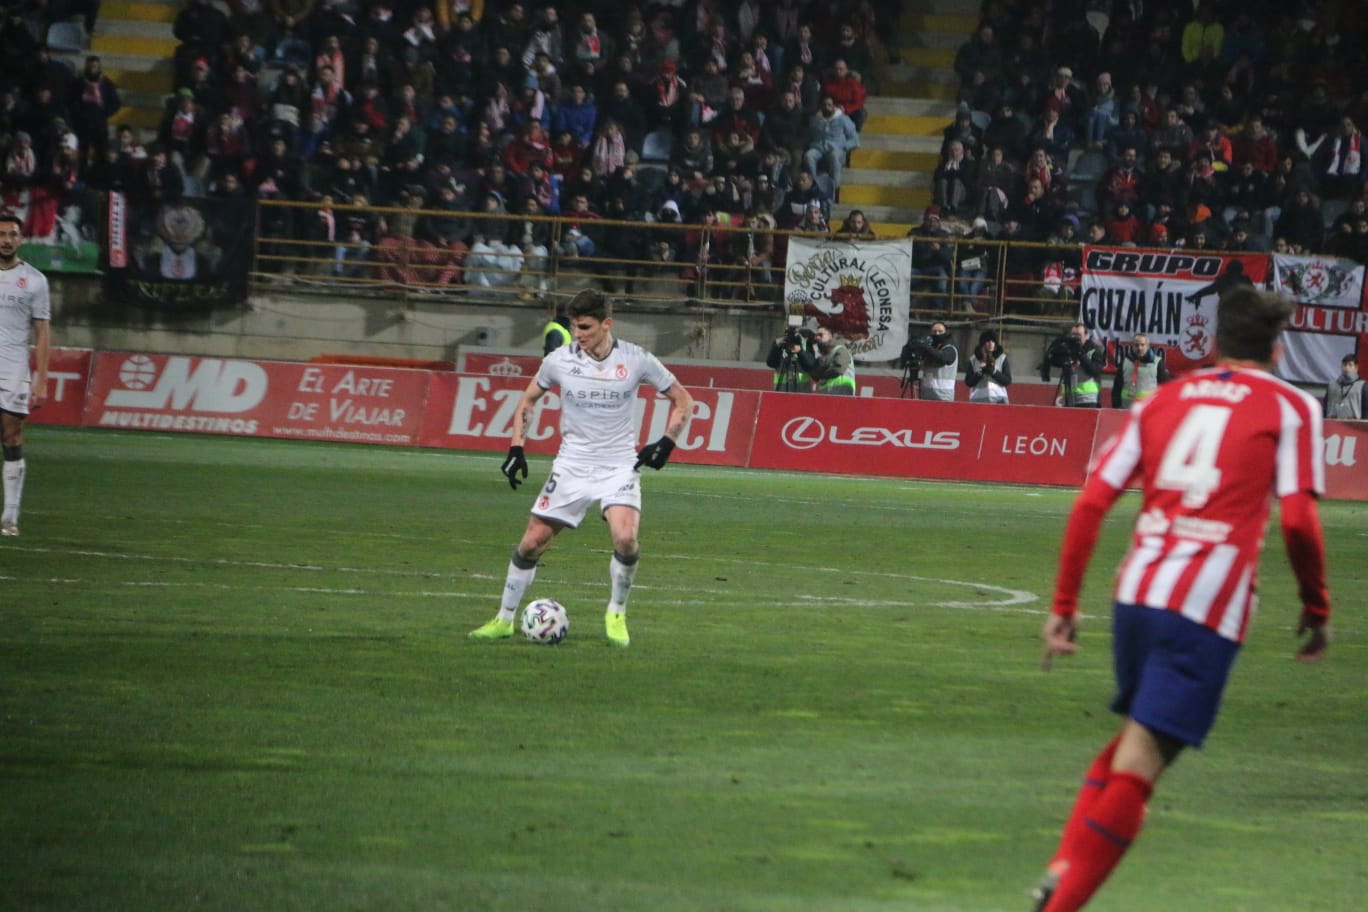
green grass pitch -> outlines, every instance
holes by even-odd
[[[1083,653],[1042,674],[1037,643],[1071,491],[754,472],[675,465],[646,477],[641,566],[630,609],[632,648],[611,650],[602,637],[610,546],[599,519],[561,536],[528,595],[557,597],[570,611],[571,636],[559,647],[467,641],[466,632],[493,615],[508,558],[549,457],[534,458],[532,484],[514,494],[498,473],[499,455],[33,427],[25,444],[29,467],[21,538],[0,540],[0,908],[15,910],[455,910],[459,912],[987,912],[1024,910],[1089,758],[1111,733],[1107,596],[1137,501],[1128,495],[1112,514],[1087,584]],[[1293,663],[1295,588],[1274,522],[1264,563],[1262,607],[1207,750],[1184,757],[1160,786],[1140,841],[1092,906],[1099,911],[1334,912],[1364,909],[1368,664],[1362,608],[1368,562],[1368,506],[1324,503],[1337,637],[1324,664]]]

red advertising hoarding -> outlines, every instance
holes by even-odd
[[[50,364],[49,403],[33,417],[41,423],[503,451],[511,433],[513,412],[529,377],[504,374],[462,374],[366,366],[293,363],[57,349]],[[1112,410],[1065,410],[928,402],[894,398],[853,398],[763,392],[693,385],[695,416],[674,458],[689,463],[901,477],[1078,486],[1099,446],[1122,426],[1126,413]],[[1326,493],[1335,499],[1368,500],[1368,474],[1359,467],[1359,457],[1368,458],[1368,423],[1331,421],[1325,424]],[[559,396],[553,389],[538,404],[528,434],[530,452],[551,455],[559,446]],[[669,400],[643,387],[637,403],[641,444],[661,436],[668,418]]]
[[[888,399],[835,399],[827,397],[765,396],[762,400],[750,462],[751,467],[907,477],[1076,485],[1082,482],[1096,431],[1098,411],[1049,412],[1019,406],[960,405]]]
[[[421,442],[425,446],[502,452],[508,445],[515,408],[528,382],[528,378],[463,374],[433,374]],[[752,391],[736,390],[695,389],[695,415],[672,460],[715,465],[745,466],[750,442],[761,394]],[[538,402],[527,429],[528,451],[549,455],[559,449],[559,395],[553,389]],[[643,387],[636,402],[640,444],[663,435],[668,416],[669,401],[649,387]]]
[[[102,352],[97,356],[83,422],[88,426],[405,445],[417,444],[430,372],[389,368]]]
[[[84,403],[87,395],[94,352],[87,349],[63,348],[53,348],[50,354],[47,392],[48,398],[45,404],[31,413],[28,420],[35,424],[78,426],[82,424]]]
[[[665,363],[680,382],[692,391],[710,388],[764,391],[772,391],[774,387],[774,371],[762,365],[756,367]],[[501,376],[520,376],[529,379],[536,374],[542,360],[540,356],[521,354],[498,354],[467,351],[462,353],[458,366],[463,372]],[[883,374],[863,374],[856,370],[859,395],[896,398],[900,395],[901,385],[899,377]]]

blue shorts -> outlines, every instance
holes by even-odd
[[[1228,675],[1239,649],[1239,645],[1172,611],[1116,602],[1113,611],[1113,651],[1118,693],[1111,705],[1113,711],[1127,716],[1153,730],[1193,747],[1200,747],[1215,721]]]

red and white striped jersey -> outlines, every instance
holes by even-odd
[[[1256,574],[1272,498],[1301,493],[1320,495],[1324,492],[1322,417],[1316,400],[1265,371],[1217,366],[1166,384],[1133,408],[1126,425],[1101,456],[1087,485],[1105,485],[1115,492],[1133,482],[1142,486],[1143,500],[1130,549],[1118,569],[1115,600],[1175,611],[1233,641],[1242,642],[1255,604]]]

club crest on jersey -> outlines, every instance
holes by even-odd
[[[549,508],[550,504],[550,499],[548,495],[543,495],[539,498],[538,505],[538,509],[545,510]]]
[[[623,364],[619,363],[615,369],[615,375],[617,379],[625,379],[627,376],[627,367]]]
[[[26,277],[22,276],[17,279],[16,283],[16,287],[20,289],[25,289],[27,286],[27,281]]]

